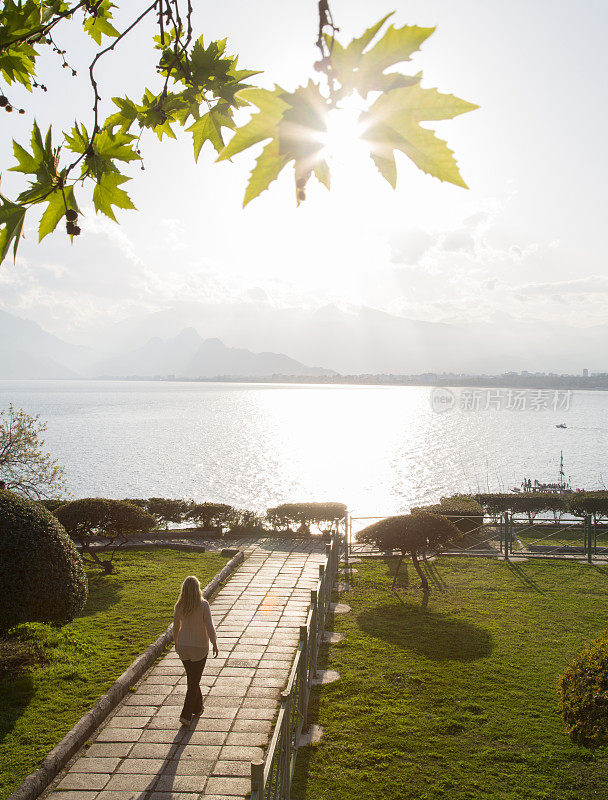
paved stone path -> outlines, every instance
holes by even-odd
[[[304,624],[310,601],[310,591],[318,581],[318,565],[326,560],[322,543],[269,543],[248,547],[246,560],[210,604],[218,636],[219,658],[208,658],[201,683],[205,706],[203,714],[192,722],[190,730],[182,730],[178,719],[187,685],[183,668],[174,649],[154,666],[133,694],[126,698],[59,782],[50,800],[214,800],[243,799],[250,789],[250,761],[263,757],[279,707],[279,693],[286,683],[298,642],[300,624]]]

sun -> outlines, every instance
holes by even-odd
[[[361,110],[360,104],[352,103],[344,103],[343,107],[330,111],[327,116],[327,130],[323,137],[324,145],[321,156],[329,161],[334,166],[354,167],[357,162],[369,156],[369,144],[361,138],[363,127],[358,120]]]

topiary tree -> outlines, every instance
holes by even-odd
[[[560,709],[569,736],[576,744],[591,748],[596,748],[608,744],[608,631],[590,643],[578,654],[560,677],[558,686]]]
[[[480,532],[483,526],[484,518],[484,510],[477,500],[469,496],[457,495],[450,497],[442,497],[439,503],[432,505],[414,508],[413,512],[419,511],[444,516],[451,520],[463,534],[476,532]]]
[[[87,581],[82,559],[55,516],[35,502],[20,497],[8,491],[0,491],[0,633],[21,622],[67,623],[82,610],[87,598]]]
[[[392,587],[394,589],[403,558],[407,555],[411,556],[413,564],[421,580],[421,586],[425,595],[430,593],[429,583],[419,563],[419,557],[424,555],[429,550],[436,550],[443,545],[460,537],[461,533],[455,525],[445,517],[424,512],[417,512],[409,514],[389,517],[366,527],[356,534],[357,541],[373,544],[382,550],[397,550],[401,553],[394,577]]]
[[[567,506],[569,511],[575,516],[579,516],[583,517],[589,515],[593,516],[595,523],[608,516],[608,492],[604,491],[586,492],[580,491],[572,493],[567,499]]]
[[[86,498],[66,503],[56,510],[56,516],[72,539],[80,545],[84,560],[102,567],[105,574],[113,572],[113,561],[118,550],[124,546],[132,535],[146,533],[156,527],[156,520],[144,510],[123,501],[99,498]],[[101,558],[99,552],[103,554],[110,553],[109,557]]]
[[[229,523],[234,512],[233,507],[227,504],[219,503],[203,502],[205,503],[195,503],[190,506],[186,514],[187,518],[197,523],[201,528],[206,529],[216,528]]]
[[[152,497],[147,499],[144,506],[145,510],[150,514],[155,517],[159,524],[164,524],[167,530],[169,522],[176,523],[182,522],[188,509],[189,505],[185,500],[178,499]],[[133,505],[140,505],[136,503]]]
[[[267,533],[265,526],[266,518],[262,515],[253,511],[242,509],[233,509],[230,517],[228,521],[228,535],[243,535],[260,536]]]
[[[286,503],[267,509],[266,515],[269,522],[279,531],[289,531],[306,535],[311,535],[311,525],[316,525],[321,532],[329,532],[339,521],[343,520],[347,512],[347,507],[343,503],[333,502],[309,502],[307,503]]]

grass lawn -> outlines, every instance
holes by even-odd
[[[116,573],[104,577],[97,568],[88,570],[89,600],[81,616],[62,628],[39,624],[19,626],[20,637],[28,639],[40,649],[47,663],[15,674],[0,673],[0,797],[4,798],[31,772],[38,767],[45,756],[125,669],[172,621],[172,609],[182,580],[189,574],[196,574],[203,586],[226,564],[227,559],[218,554],[152,549],[125,551],[116,562]]]
[[[429,564],[434,586],[427,612],[421,610],[416,576],[410,563],[398,595],[389,590],[396,559],[362,561],[352,579],[353,591],[343,594],[342,601],[352,605],[351,613],[335,616],[334,629],[346,635],[341,643],[324,650],[322,665],[340,671],[341,680],[312,691],[310,717],[326,729],[320,745],[300,749],[291,800],[352,800],[357,797],[392,800],[449,798],[453,800],[606,800],[608,796],[608,754],[576,748],[564,734],[557,709],[556,678],[579,649],[607,627],[608,568],[538,560],[508,565],[491,559],[446,557]]]

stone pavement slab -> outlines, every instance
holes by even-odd
[[[208,659],[201,682],[205,706],[203,713],[185,730],[178,721],[186,689],[186,677],[181,663],[174,649],[158,662],[133,693],[126,698],[93,739],[91,746],[79,754],[48,795],[51,800],[240,800],[250,792],[250,762],[262,757],[268,744],[279,707],[280,691],[287,681],[299,639],[299,626],[305,623],[312,589],[317,585],[320,564],[325,562],[324,543],[267,541],[248,546],[246,559],[213,600],[210,607],[218,635],[219,657]]]

